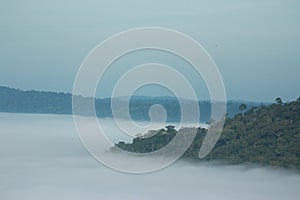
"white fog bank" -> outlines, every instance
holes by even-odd
[[[285,170],[277,170],[266,168],[248,168],[241,166],[215,166],[210,163],[196,165],[179,161],[169,167],[154,173],[138,175],[125,174],[110,169],[97,162],[87,153],[81,144],[74,127],[72,116],[56,115],[22,114],[16,114],[0,113],[0,200],[65,200],[134,199],[193,199],[216,200],[265,200],[300,199],[300,174]],[[108,129],[115,133],[116,131],[108,120],[106,124]],[[121,139],[118,134],[112,136],[116,141]]]

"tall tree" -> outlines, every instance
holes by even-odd
[[[242,104],[239,106],[239,110],[243,112],[243,111],[247,109],[247,105],[246,104]]]
[[[282,99],[279,97],[278,96],[275,100],[277,104],[282,104]]]

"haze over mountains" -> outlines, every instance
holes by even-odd
[[[27,113],[36,113],[59,114],[72,114],[72,94],[59,92],[37,91],[33,90],[27,91],[1,86],[0,87],[0,112]],[[176,122],[180,121],[180,105],[178,100],[176,97],[166,96],[157,97],[137,96],[133,96],[130,100],[129,109],[132,119],[139,121],[146,121],[150,120],[148,112],[152,105],[159,104],[165,108],[168,122]],[[111,98],[97,99],[95,101],[96,112],[98,117],[112,117],[111,102]],[[242,103],[246,105],[249,108],[263,104],[268,104],[266,103],[251,102],[239,101],[227,101],[227,112],[230,117],[240,112],[239,107]],[[211,104],[209,101],[199,101],[200,111],[200,122],[206,122],[210,120]],[[117,103],[121,108],[126,103],[123,97],[120,97],[115,99]],[[181,102],[185,104],[189,104],[190,100],[186,99],[180,99]],[[82,97],[83,102],[91,98]]]

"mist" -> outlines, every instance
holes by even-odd
[[[232,200],[239,199],[251,200],[268,199],[299,199],[300,193],[300,174],[292,171],[258,167],[216,165],[215,163],[202,163],[194,164],[182,161],[178,161],[169,167],[152,173],[136,175],[118,172],[106,167],[94,159],[85,149],[80,142],[73,123],[72,116],[56,115],[19,114],[0,113],[0,199],[7,200],[64,199],[81,200],[86,199],[90,200],[109,199],[200,199],[219,200],[228,199]],[[123,136],[113,127],[111,121],[107,120],[103,123],[107,130],[111,130],[111,137],[114,142],[125,139],[129,140],[128,136]]]

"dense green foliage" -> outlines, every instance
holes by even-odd
[[[203,160],[219,160],[234,164],[245,163],[255,163],[259,164],[300,169],[300,97],[298,100],[283,104],[278,98],[276,104],[272,104],[268,106],[253,107],[246,111],[238,114],[231,118],[227,116],[221,136],[213,149]],[[174,127],[170,126],[165,129],[157,130],[158,134],[153,135],[154,131],[148,133],[148,137],[142,136],[135,138],[132,143],[128,144],[121,142],[115,145],[123,149],[134,152],[150,152],[159,149],[169,143],[176,134]],[[198,128],[196,136],[191,146],[182,157],[195,159],[199,160],[198,153],[207,130],[202,128]]]

